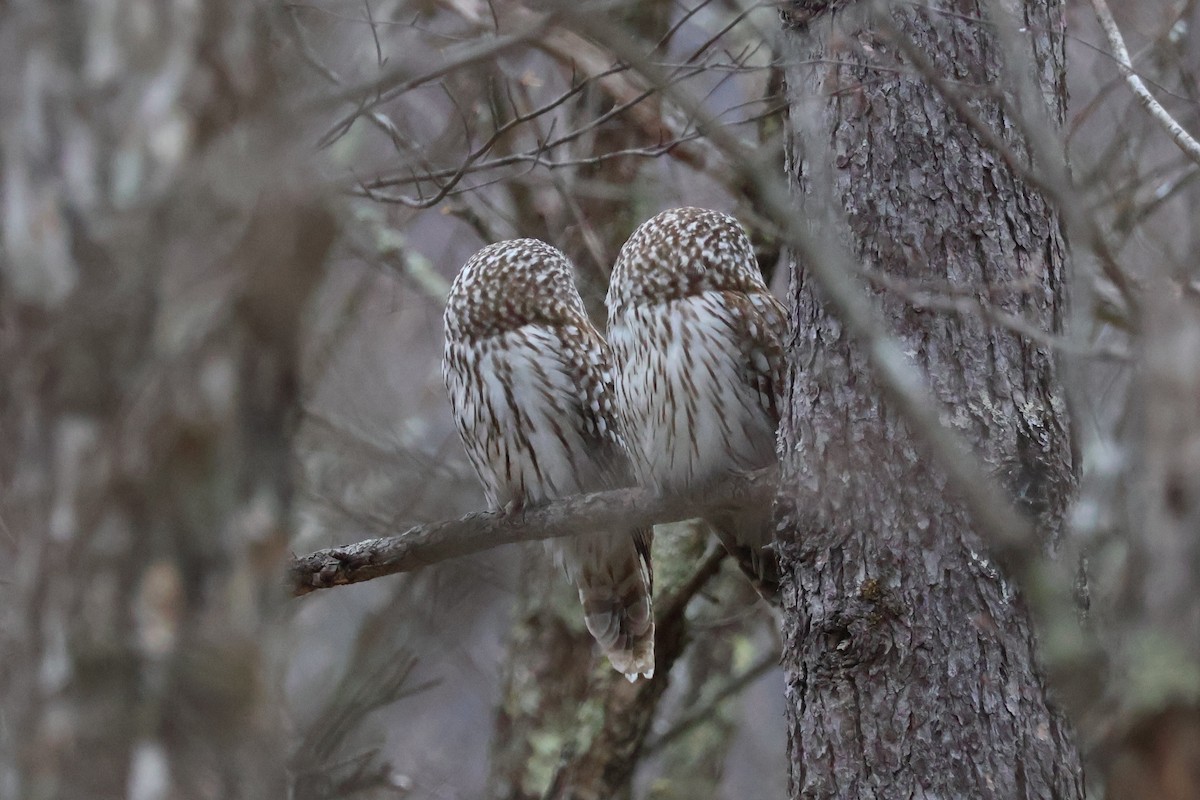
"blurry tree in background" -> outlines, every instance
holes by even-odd
[[[0,3],[0,587],[0,796],[20,798],[652,797],[870,797],[904,793],[990,797],[1194,797],[1200,791],[1200,298],[1196,278],[1200,65],[1194,0],[1141,0],[1110,11],[1102,0],[876,2],[349,0],[310,3],[74,1]],[[567,251],[598,323],[609,270],[624,237],[655,211],[680,204],[723,208],[741,217],[793,316],[778,522],[789,586],[782,618],[774,619],[690,522],[660,527],[655,550],[660,667],[654,681],[628,684],[594,656],[569,588],[536,544],[498,548],[360,586],[288,600],[280,579],[289,556],[460,516],[483,504],[452,431],[439,378],[441,300],[457,267],[485,242],[535,235]]]
[[[2,332],[4,379],[0,401],[5,559],[2,794],[8,797],[284,796],[288,732],[280,712],[276,657],[283,632],[277,572],[296,511],[291,440],[299,420],[300,358],[310,298],[323,280],[326,254],[337,233],[329,198],[300,167],[309,149],[287,110],[289,57],[272,51],[269,9],[238,3],[142,5],[81,3],[8,5],[0,12],[4,54]]]

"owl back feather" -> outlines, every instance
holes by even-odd
[[[719,212],[685,207],[661,213],[638,228],[623,247],[614,268],[608,296],[608,334],[617,367],[616,387],[624,434],[639,481],[669,492],[696,492],[732,473],[754,470],[774,463],[779,391],[782,383],[784,310],[763,282],[748,238],[736,220]],[[725,546],[764,597],[777,596],[778,572],[768,515],[753,508],[736,514],[717,512],[708,520]]]
[[[537,240],[519,240],[488,246],[471,258],[455,280],[447,304],[443,374],[459,434],[493,508],[544,503],[565,496],[628,484],[630,467],[615,421],[610,350],[589,322],[570,275],[570,264],[560,252]],[[591,531],[547,543],[579,590],[587,625],[616,668],[632,678],[653,673],[653,621],[646,531]]]

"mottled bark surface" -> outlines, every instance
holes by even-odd
[[[697,567],[681,582],[656,595],[656,625],[655,678],[631,683],[611,671],[592,685],[586,705],[581,705],[574,740],[567,748],[565,762],[544,796],[548,800],[602,800],[631,797],[633,776],[660,703],[671,682],[672,671],[688,643],[690,632],[686,616],[689,604],[720,570],[725,553],[714,551],[705,559],[696,558]],[[686,526],[680,524],[680,535],[687,535]]]
[[[538,543],[526,548],[523,567],[515,621],[508,640],[501,701],[494,722],[489,784],[490,796],[505,800],[529,800],[542,797],[563,757],[563,751],[575,727],[577,711],[588,697],[595,656],[591,638],[579,616],[576,595]],[[606,662],[600,668],[611,670]]]
[[[553,606],[550,601],[574,590],[563,586],[561,575],[546,575],[541,563],[526,571],[525,584],[529,589],[519,608],[521,614],[512,632],[502,705],[497,716],[491,768],[491,792],[494,797],[566,800],[598,800],[630,796],[633,778],[672,674],[692,636],[688,606],[718,574],[724,556],[719,551],[704,557],[705,539],[691,522],[660,527],[655,551],[664,555],[655,586],[656,637],[655,678],[631,683],[595,655],[595,648],[581,621],[568,616],[573,609],[568,596]]]
[[[827,309],[802,264],[795,264],[789,300],[793,310],[792,370],[781,433],[783,460],[781,548],[787,579],[785,636],[792,796],[805,798],[906,797],[1070,798],[1083,796],[1078,754],[1040,676],[1028,612],[988,555],[969,518],[895,410],[882,400],[866,357]],[[1052,355],[1046,348],[987,322],[982,314],[944,314],[918,310],[906,297],[910,291],[962,294],[1024,317],[1043,331],[1059,331],[1064,305],[1065,248],[1055,211],[985,144],[861,9],[864,4],[815,17],[789,33],[789,86],[794,157],[791,172],[805,217],[838,220],[877,294],[885,319],[944,407],[942,421],[958,430],[1053,539],[1075,482],[1068,428]],[[926,7],[897,6],[889,18],[1015,153],[1028,158],[1014,116],[1000,101],[1002,52],[981,2],[935,2]],[[1021,52],[1011,64],[1031,71],[1031,44],[1054,116],[1061,117],[1064,98],[1060,2],[1026,0]],[[815,507],[786,502],[804,489],[822,497]]]

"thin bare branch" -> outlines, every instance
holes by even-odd
[[[879,271],[862,271],[868,281],[904,298],[916,309],[966,315],[979,314],[993,324],[1011,331],[1030,341],[1035,342],[1064,354],[1082,358],[1093,358],[1118,362],[1128,362],[1132,356],[1125,348],[1088,346],[1067,337],[1046,332],[1023,316],[1005,311],[983,297],[945,289],[934,291],[915,286],[909,282]]]
[[[728,681],[707,701],[674,723],[669,729],[653,740],[645,745],[644,755],[653,755],[663,747],[709,719],[720,705],[733,696],[743,691],[779,664],[779,653],[773,650],[760,658],[756,663]]]
[[[613,60],[608,53],[572,30],[551,26],[546,33],[531,44],[564,65],[596,80],[604,92],[610,96],[620,111],[649,137],[660,141],[677,139],[679,134],[654,102],[644,102],[653,95],[653,90],[636,82],[624,67],[614,68]],[[469,20],[479,24],[478,11],[473,5],[457,0],[443,0],[443,4]],[[508,9],[506,22],[524,27],[536,13],[517,4]],[[671,155],[697,167],[703,163],[702,153],[680,148]]]
[[[402,65],[385,72],[377,79],[362,85],[346,88],[321,101],[321,105],[330,105],[345,102],[356,102],[355,109],[337,120],[319,140],[321,147],[326,147],[342,135],[359,116],[413,89],[440,78],[466,66],[491,60],[540,36],[551,23],[548,15],[533,20],[528,26],[513,34],[504,35],[461,47],[436,68],[415,76],[411,75],[411,67]],[[369,101],[362,99],[372,95]]]
[[[1133,68],[1122,34],[1105,0],[1092,0],[1092,4],[1099,22],[1107,37],[1119,69],[1135,95],[1151,116],[1168,134],[1175,143],[1193,162],[1200,164],[1200,143],[1187,132],[1156,99]]]

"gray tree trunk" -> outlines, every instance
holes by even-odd
[[[841,798],[903,797],[1081,798],[1081,767],[1071,733],[1053,706],[1040,672],[1030,618],[1020,597],[992,562],[970,519],[895,409],[881,398],[865,354],[845,333],[801,264],[794,264],[790,297],[796,336],[782,430],[784,499],[790,486],[819,492],[818,506],[782,508],[779,547],[787,579],[785,626],[791,796]],[[919,6],[896,4],[883,25],[857,3],[831,13],[823,3],[792,3],[787,55],[793,149],[791,177],[807,219],[838,218],[842,236],[869,275],[888,326],[944,406],[943,421],[956,428],[1054,540],[1075,482],[1068,424],[1053,355],[1044,347],[972,313],[939,313],[915,308],[910,293],[965,296],[1027,319],[1043,332],[1059,331],[1064,308],[1066,250],[1055,210],[988,146],[896,44],[894,26],[1022,161],[1030,159],[1012,103],[1001,102],[1005,58],[985,3],[942,0]],[[1015,5],[1024,53],[1008,54],[1009,66],[1041,79],[1050,117],[1060,122],[1065,101],[1061,1],[1027,0]]]

